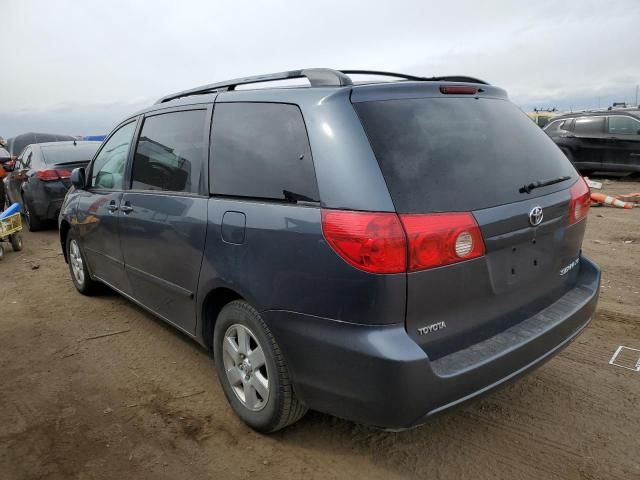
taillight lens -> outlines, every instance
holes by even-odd
[[[587,216],[591,204],[590,193],[590,189],[582,177],[570,188],[571,201],[570,199],[569,220],[569,225],[573,224],[581,220]]]
[[[452,86],[440,86],[440,92],[443,94],[470,94],[472,95],[478,93],[478,88],[476,87],[454,85]]]
[[[397,273],[417,271],[450,264],[483,256],[485,251],[481,231],[471,213],[423,214],[414,214],[398,215],[394,213],[381,213],[322,210],[322,225],[324,236],[333,249],[348,263],[362,270],[373,273]]]
[[[36,171],[36,176],[39,180],[44,181],[54,181],[62,179],[66,179],[70,178],[71,172],[68,170],[44,169]]]
[[[456,213],[399,215],[407,234],[409,254],[409,271],[416,271],[450,264],[482,256],[485,251],[482,235],[479,227],[472,214],[467,212]]]
[[[380,213],[326,210],[322,210],[322,225],[324,236],[333,249],[346,261],[358,269],[373,273],[400,273],[406,271],[406,261],[407,251],[405,234],[398,216],[394,213]]]

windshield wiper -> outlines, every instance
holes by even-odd
[[[542,181],[538,181],[531,183],[523,185],[519,190],[520,193],[525,193],[529,194],[533,190],[537,188],[551,185],[559,183],[571,179],[571,176],[563,176],[551,179]]]

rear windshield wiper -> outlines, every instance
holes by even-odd
[[[563,176],[551,179],[542,181],[538,181],[523,185],[519,190],[520,193],[531,193],[531,191],[537,188],[551,185],[559,183],[571,179],[571,176]]]

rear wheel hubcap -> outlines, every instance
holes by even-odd
[[[268,401],[270,389],[269,375],[266,366],[264,352],[257,338],[249,328],[240,324],[233,324],[225,332],[222,351],[224,368],[229,383],[235,395],[245,407],[252,411],[259,411],[263,409]]]

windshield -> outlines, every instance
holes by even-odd
[[[86,162],[90,161],[101,144],[100,142],[91,142],[91,143],[72,145],[60,145],[42,146],[41,148],[45,164],[51,164],[49,165],[55,164],[70,163],[86,161]]]
[[[554,192],[569,186],[574,182],[570,181],[535,189],[528,193],[520,193],[520,188],[533,182],[568,176],[573,180],[578,179],[578,174],[568,160],[542,130],[511,102],[499,99],[456,98],[419,98],[362,102],[354,104],[368,136],[396,208],[399,213],[421,213],[445,211],[470,211],[518,201]]]

